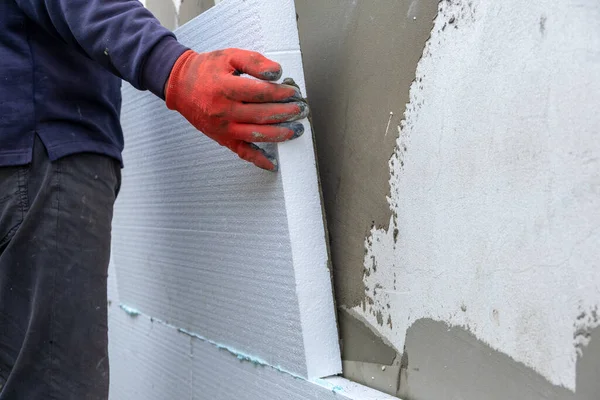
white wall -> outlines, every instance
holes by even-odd
[[[397,218],[391,218],[389,230],[373,230],[365,243],[365,282],[368,297],[364,307],[356,307],[353,312],[364,317],[401,352],[407,330],[417,319],[428,318],[467,328],[484,342],[541,373],[554,384],[574,389],[576,360],[593,327],[599,325],[600,276],[600,2],[594,0],[486,1],[482,0],[464,1],[441,1],[441,10],[418,68],[397,149],[390,161],[390,207]]]

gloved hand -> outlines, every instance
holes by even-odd
[[[251,142],[279,142],[299,137],[305,130],[300,122],[291,122],[307,117],[309,110],[298,89],[292,86],[267,82],[279,79],[281,75],[281,66],[255,52],[237,49],[227,49],[206,53],[198,53],[188,50],[176,61],[166,85],[165,94],[167,107],[181,113],[190,123],[209,137],[238,154],[240,158],[253,163],[261,168],[273,171],[277,169],[277,161]],[[242,72],[262,80],[257,80],[241,77]]]

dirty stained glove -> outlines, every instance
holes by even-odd
[[[176,62],[166,83],[165,94],[167,107],[182,114],[191,124],[218,143],[229,148],[241,158],[250,162],[261,168],[273,171],[277,170],[277,161],[273,158],[251,142],[281,142],[299,137],[305,130],[300,122],[293,122],[308,116],[309,108],[302,98],[298,88],[290,85],[271,83],[281,77],[281,66],[255,52],[237,49],[226,49],[207,53],[199,53],[189,50],[182,54]],[[260,80],[256,80],[241,76],[246,73]]]

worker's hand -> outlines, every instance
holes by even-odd
[[[228,49],[200,54],[190,50],[186,52],[176,61],[166,85],[165,94],[167,107],[178,111],[195,127],[220,144],[227,147],[244,159],[263,169],[277,170],[276,160],[268,155],[251,142],[279,142],[299,137],[304,131],[303,124],[294,121],[307,117],[309,112],[307,104],[303,101],[299,91],[295,86],[264,82],[278,80],[281,75],[281,66],[257,53],[238,49]],[[252,79],[240,76],[243,72],[261,80]]]

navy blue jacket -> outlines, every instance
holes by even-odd
[[[136,0],[0,0],[0,166],[28,164],[31,160],[34,135],[38,134],[44,143],[52,160],[79,152],[93,152],[105,154],[122,161],[123,136],[119,121],[121,100],[120,88],[122,78],[141,90],[149,90],[162,98],[165,82],[176,60],[187,48],[177,42],[173,33],[160,25],[153,15]]]

